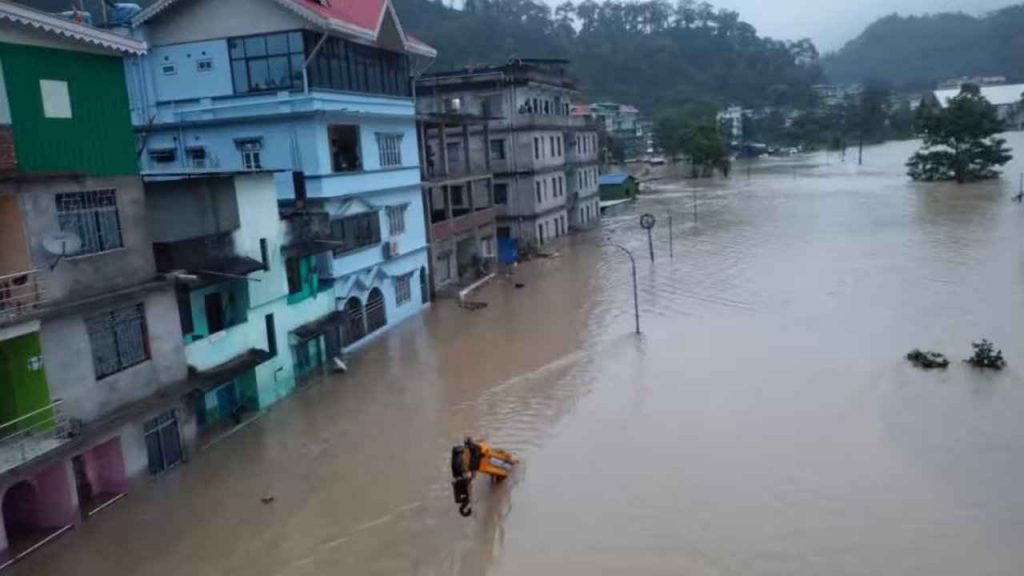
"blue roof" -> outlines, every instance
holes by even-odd
[[[632,176],[627,173],[611,173],[609,174],[601,175],[599,179],[599,185],[617,185],[625,183]]]

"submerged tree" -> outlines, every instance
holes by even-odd
[[[965,83],[959,95],[949,100],[947,108],[922,107],[918,125],[923,137],[923,147],[907,163],[909,177],[915,180],[931,181],[954,180],[961,183],[998,177],[998,168],[1012,159],[1004,139],[994,136],[1004,130],[1003,126],[993,105],[982,96],[977,86]]]

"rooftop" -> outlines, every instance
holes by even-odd
[[[985,97],[990,103],[997,106],[1015,104],[1021,102],[1024,91],[1024,84],[1010,84],[1008,85],[982,86],[979,88],[981,95]],[[953,98],[960,94],[960,88],[934,90],[934,95],[942,107],[947,107],[949,99]]]
[[[42,12],[25,6],[6,2],[0,2],[0,21],[9,21],[20,25],[63,37],[75,41],[107,49],[117,53],[138,55],[147,52],[146,43],[117,34],[96,28],[89,25]]]

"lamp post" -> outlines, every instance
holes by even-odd
[[[634,301],[635,325],[636,334],[641,334],[638,300],[637,275],[635,258],[630,250],[619,244],[611,242],[604,242],[602,246],[609,246],[617,248],[623,251],[629,258],[631,263]]]

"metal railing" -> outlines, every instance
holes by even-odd
[[[0,276],[0,322],[14,319],[20,316],[34,312],[42,304],[46,301],[46,291],[42,276],[42,272],[38,270],[32,270]]]
[[[4,471],[20,465],[58,447],[69,440],[76,432],[73,428],[73,422],[62,414],[60,408],[64,400],[56,400],[50,404],[0,425],[0,471]]]

